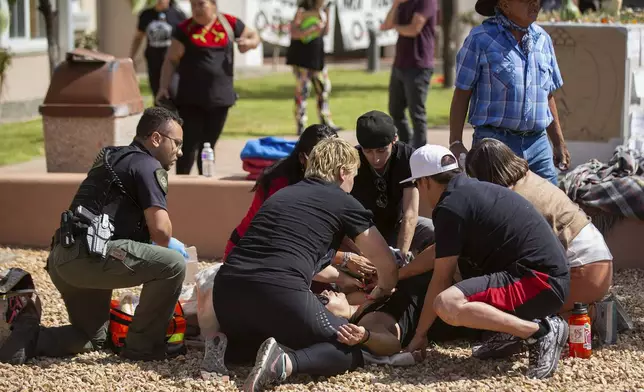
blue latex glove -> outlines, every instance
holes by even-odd
[[[184,256],[185,260],[186,259],[190,258],[185,248],[185,245],[180,241],[173,237],[171,237],[167,248],[172,249],[177,251]],[[152,243],[153,245],[157,245],[153,242]]]

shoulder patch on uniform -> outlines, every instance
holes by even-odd
[[[162,190],[163,190],[164,194],[167,194],[168,190],[168,174],[166,170],[162,168],[159,168],[155,170],[155,176],[158,183]]]

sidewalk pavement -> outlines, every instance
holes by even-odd
[[[242,169],[242,162],[240,158],[240,154],[248,139],[220,139],[215,148],[215,156],[216,162],[215,169],[217,178],[236,179],[244,179],[247,174]],[[29,161],[12,165],[0,166],[0,174],[11,173],[42,173],[46,172],[46,162],[45,157],[40,157]],[[428,129],[428,143],[448,146],[449,142],[449,130],[447,126],[442,126]],[[357,144],[357,140],[354,131],[342,131],[338,134],[345,139],[352,143]],[[464,142],[466,146],[470,146],[472,137],[473,130],[466,128],[464,132]],[[283,136],[288,140],[296,140],[298,136]],[[196,163],[192,170],[191,175],[197,175]],[[174,169],[171,169],[169,175],[174,176],[175,174]]]

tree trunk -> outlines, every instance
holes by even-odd
[[[442,0],[441,5],[441,17],[443,41],[442,55],[443,59],[444,87],[447,88],[451,88],[454,86],[455,72],[455,57],[453,40],[454,14],[454,0]]]
[[[58,48],[57,35],[53,32],[58,28],[57,17],[57,12],[53,12],[51,1],[49,0],[39,0],[39,6],[38,8],[44,17],[48,51],[49,64],[50,70],[50,77],[53,73],[55,68],[58,63]]]

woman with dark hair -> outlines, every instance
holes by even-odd
[[[308,127],[301,135],[294,149],[289,156],[275,163],[271,166],[265,169],[256,182],[252,190],[255,194],[253,201],[246,215],[239,224],[233,231],[226,245],[224,256],[224,261],[230,252],[244,235],[253,218],[265,200],[280,189],[298,182],[304,177],[305,169],[309,154],[318,142],[329,137],[337,137],[337,133],[331,128],[325,125],[317,124]]]
[[[197,153],[207,141],[214,150],[224,127],[230,107],[234,105],[237,99],[234,87],[234,56],[235,46],[240,53],[245,53],[257,47],[260,42],[259,34],[240,19],[232,15],[220,12],[216,0],[190,0],[192,17],[179,24],[173,32],[172,40],[162,67],[160,84],[156,99],[157,103],[170,106],[175,106],[184,122],[184,139],[182,147],[182,156],[176,161],[176,173],[184,175],[190,174],[196,157],[199,175],[203,174],[201,156]],[[176,71],[179,77],[176,96],[172,97],[169,90],[173,75]]]
[[[466,158],[466,168],[467,174],[480,180],[497,184],[512,189],[532,203],[537,210],[542,214],[553,229],[566,250],[571,274],[570,293],[560,311],[562,313],[571,311],[575,302],[593,304],[601,300],[607,294],[612,282],[613,267],[611,254],[601,233],[591,222],[585,212],[562,191],[550,182],[529,170],[527,161],[517,156],[510,148],[500,141],[490,138],[484,138],[469,151]]]
[[[165,56],[170,45],[173,31],[186,17],[185,13],[177,6],[175,0],[157,0],[155,6],[144,9],[139,15],[137,30],[132,41],[130,53],[130,58],[134,59],[145,37],[147,44],[145,50],[145,58],[147,66],[148,76],[148,80],[153,96],[157,95],[159,88],[162,66]],[[170,89],[176,89],[175,85]],[[174,81],[176,85],[176,78]]]
[[[320,122],[336,130],[340,130],[332,121],[329,106],[329,94],[331,90],[331,84],[325,64],[324,42],[323,37],[329,32],[330,2],[323,6],[325,0],[298,0],[298,9],[290,27],[291,43],[287,53],[287,64],[292,66],[296,80],[295,99],[295,116],[298,136],[300,135],[306,126],[307,120],[307,99],[309,95],[311,82],[317,95],[317,105]]]

